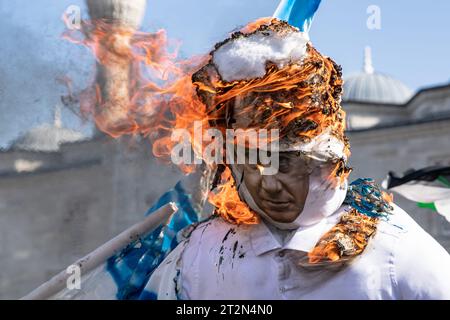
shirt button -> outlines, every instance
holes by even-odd
[[[278,254],[279,257],[284,257],[285,255],[284,251],[279,251]]]

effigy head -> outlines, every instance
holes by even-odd
[[[344,132],[345,128],[345,114],[340,104],[343,84],[341,68],[332,59],[322,56],[310,43],[306,34],[291,26],[286,22],[275,19],[271,19],[259,25],[251,25],[238,32],[233,33],[228,39],[216,45],[207,64],[194,74],[192,79],[201,100],[206,106],[214,125],[218,128],[279,130],[279,151],[299,151],[318,160],[335,160],[342,159],[346,161],[349,155],[349,144]]]
[[[281,222],[292,222],[305,209],[326,207],[321,203],[312,203],[312,198],[334,201],[338,207],[344,198],[346,180],[350,170],[346,165],[350,154],[348,139],[345,135],[345,113],[341,106],[342,87],[343,83],[341,68],[330,58],[322,55],[311,45],[307,34],[283,21],[271,18],[258,21],[247,26],[216,45],[207,63],[191,76],[198,96],[206,108],[210,125],[224,132],[228,129],[241,130],[277,130],[276,143],[267,147],[269,152],[276,153],[280,159],[286,158],[294,164],[292,168],[301,167],[287,173],[277,171],[273,177],[263,177],[264,166],[257,164],[253,166],[254,178],[260,173],[258,180],[251,180],[252,166],[226,163],[231,172],[233,182],[241,197],[252,210],[223,208],[225,203],[235,202],[217,196],[215,203],[222,215],[232,221],[252,221],[251,210],[272,218],[277,216],[277,212],[284,212]],[[281,198],[279,189],[271,193],[260,186],[269,185],[262,180],[271,180],[284,186]],[[229,199],[232,186],[223,192]],[[243,147],[248,150],[252,147],[246,143]],[[296,187],[305,192],[294,191]],[[300,171],[306,173],[299,176]]]

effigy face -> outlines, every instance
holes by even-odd
[[[278,173],[271,175],[266,175],[262,174],[262,165],[256,164],[257,165],[249,164],[242,165],[243,174],[243,178],[249,192],[258,207],[262,209],[269,217],[275,221],[282,222],[291,222],[295,220],[303,210],[309,189],[310,167],[310,162],[306,159],[295,152],[283,152],[278,155],[279,163]]]

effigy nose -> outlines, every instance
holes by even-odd
[[[280,182],[276,177],[276,175],[263,175],[261,179],[262,179],[261,186],[267,193],[277,193],[281,191],[282,190],[282,186]]]

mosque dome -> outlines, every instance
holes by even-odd
[[[86,138],[84,134],[71,129],[63,128],[61,122],[61,112],[59,107],[56,106],[54,124],[44,124],[29,130],[12,143],[11,148],[17,150],[48,152],[58,151],[61,144],[84,140]]]
[[[413,93],[407,86],[400,81],[390,76],[376,72],[375,72],[372,64],[371,51],[370,47],[365,47],[364,70],[359,73],[351,75],[344,79],[344,88],[343,101],[369,102],[374,103],[397,104],[402,104],[407,102],[412,97]]]

